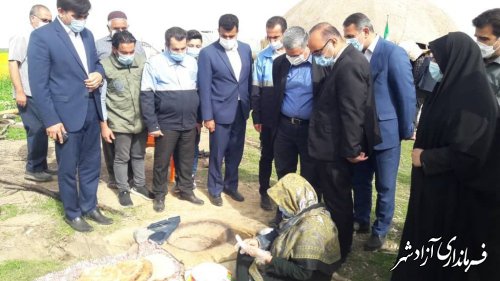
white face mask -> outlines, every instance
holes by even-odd
[[[234,39],[230,39],[220,38],[219,41],[220,45],[226,50],[231,50],[237,45],[237,41],[234,37]]]
[[[290,63],[292,65],[296,66],[301,64],[305,62],[306,60],[303,56],[303,54],[300,55],[292,57],[288,55],[286,55],[286,57]]]
[[[276,41],[270,42],[269,44],[274,51],[276,51],[282,48],[283,46],[283,45],[282,41],[278,40]]]
[[[187,47],[187,55],[189,55],[195,58],[197,58],[199,55],[201,48],[191,47]]]
[[[37,29],[48,24],[49,23],[44,22],[40,20],[38,23],[37,27],[35,28]]]
[[[476,42],[478,45],[481,51],[481,54],[484,59],[487,59],[491,57],[495,52],[493,46],[489,46],[481,42]]]

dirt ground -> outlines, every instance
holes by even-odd
[[[69,265],[78,261],[123,253],[135,244],[133,236],[134,231],[156,221],[176,215],[181,216],[181,223],[163,247],[189,268],[202,262],[211,261],[222,263],[233,270],[236,252],[233,246],[235,242],[234,237],[236,233],[243,237],[248,237],[264,227],[266,222],[272,219],[274,212],[264,212],[259,206],[258,187],[240,183],[239,190],[247,199],[241,203],[223,195],[224,207],[215,207],[208,201],[206,185],[206,170],[200,160],[199,171],[196,181],[197,187],[195,193],[206,202],[202,207],[178,199],[169,193],[166,198],[166,210],[162,213],[155,213],[152,208],[152,202],[133,195],[134,207],[125,210],[119,205],[115,191],[106,187],[107,175],[102,162],[101,177],[98,190],[98,199],[99,203],[125,212],[126,216],[115,215],[116,224],[109,226],[94,225],[94,232],[84,234],[71,231],[63,221],[63,213],[60,208],[57,216],[50,212],[44,212],[44,196],[31,192],[22,191],[16,192],[7,188],[8,186],[0,184],[0,208],[7,204],[13,204],[24,210],[18,215],[0,222],[0,261],[16,259],[29,260],[59,260]],[[33,183],[23,179],[26,156],[26,141],[0,141],[0,179],[18,183]],[[146,171],[148,187],[152,177],[153,148],[148,148],[146,158]],[[54,167],[56,163],[53,143],[49,148],[49,166]],[[200,149],[208,151],[207,134],[203,132]],[[57,192],[57,180],[49,183],[38,184]]]
[[[9,185],[0,183],[0,213],[4,211],[4,205],[14,205],[20,210],[16,216],[0,221],[0,261],[17,259],[24,260],[44,260],[59,261],[68,266],[84,260],[90,260],[125,253],[136,244],[132,234],[138,229],[143,228],[153,222],[177,215],[181,216],[181,224],[162,246],[185,265],[186,270],[203,262],[211,261],[223,264],[230,270],[234,272],[236,254],[234,234],[238,234],[243,238],[250,237],[265,226],[274,217],[274,212],[263,211],[259,206],[258,183],[248,183],[240,181],[239,190],[246,198],[241,204],[222,194],[224,205],[220,207],[213,206],[207,197],[206,180],[207,170],[200,159],[196,181],[197,185],[196,194],[206,202],[202,207],[181,200],[170,194],[166,196],[166,210],[162,213],[156,213],[152,208],[152,202],[133,195],[134,207],[125,209],[119,205],[115,191],[107,187],[107,173],[102,162],[98,194],[99,203],[123,212],[125,215],[112,215],[116,222],[110,226],[93,225],[95,231],[85,234],[74,232],[63,222],[63,208],[35,192],[15,191],[8,188],[18,184],[34,184],[23,179],[26,156],[26,141],[5,141],[0,141],[0,179],[14,183]],[[354,235],[353,250],[347,262],[341,271],[342,276],[351,276],[362,268],[369,268],[373,267],[367,255],[361,250],[363,241],[369,237],[365,235]],[[147,148],[146,167],[147,185],[152,185],[153,148]],[[208,152],[208,134],[204,130],[199,148]],[[388,241],[384,251],[395,254],[397,250],[396,241]],[[54,167],[56,163],[53,143],[49,147],[49,166]],[[57,192],[57,180],[49,183],[38,184]],[[259,144],[249,143],[246,144],[255,147]],[[382,280],[376,275],[372,280]],[[338,277],[333,280],[348,280]]]

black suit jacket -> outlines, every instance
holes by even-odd
[[[358,156],[362,152],[370,154],[374,145],[381,142],[375,108],[370,67],[369,63],[363,55],[349,44],[338,58],[328,74],[321,83],[321,87],[314,97],[314,105],[309,127],[308,148],[310,156],[318,160],[327,161],[337,161],[342,158]]]
[[[275,135],[278,126],[280,121],[281,109],[283,103],[286,86],[287,78],[291,65],[287,58],[285,54],[283,54],[275,59],[273,63],[273,72],[272,70],[274,92],[277,97],[276,101],[273,105],[273,109],[272,111],[274,114],[269,123],[273,129],[273,135]],[[316,65],[313,58],[312,63],[312,69],[313,95],[316,96],[327,73],[328,73],[328,69]]]

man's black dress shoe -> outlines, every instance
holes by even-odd
[[[79,232],[89,232],[93,231],[93,227],[89,224],[81,217],[77,217],[72,220],[71,220],[66,217],[64,217],[64,221],[69,225],[75,230]]]
[[[165,208],[165,199],[160,199],[155,198],[153,201],[153,207],[154,211],[159,212],[163,212]]]
[[[188,201],[194,204],[199,205],[203,205],[204,203],[204,201],[200,199],[193,194],[189,194],[183,193],[182,192],[179,194],[179,198],[182,200]]]
[[[110,218],[106,217],[102,214],[98,208],[95,208],[94,210],[86,214],[85,213],[85,217],[100,224],[105,225],[109,225],[113,223],[113,220]]]
[[[209,195],[209,198],[212,204],[216,206],[220,206],[219,207],[223,205],[223,203],[222,199],[220,195],[216,196],[213,196]]]
[[[242,196],[238,191],[234,191],[224,190],[223,192],[228,195],[234,200],[239,202],[243,202],[244,200],[243,194]]]

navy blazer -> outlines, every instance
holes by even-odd
[[[87,114],[88,100],[89,94],[94,95],[94,99],[99,116],[102,121],[102,111],[100,101],[100,90],[98,89],[90,93],[86,87],[84,81],[87,77],[84,67],[71,40],[60,22],[57,19],[51,23],[32,32],[28,46],[28,69],[30,86],[33,98],[38,107],[41,118],[45,126],[49,127],[62,122],[65,128],[69,132],[79,131],[83,126]],[[80,33],[85,48],[89,73],[98,72],[104,77],[104,70],[98,59],[93,35],[87,28]]]
[[[249,45],[238,41],[238,50],[242,64],[239,80],[237,81],[228,57],[224,48],[217,41],[201,50],[198,61],[198,86],[200,97],[202,120],[215,120],[216,123],[223,124],[231,124],[235,119],[238,103],[238,96],[241,101],[241,106],[245,120],[248,118],[250,109],[250,95],[252,82],[251,78],[252,74],[252,57],[251,50]]]
[[[415,115],[416,105],[416,95],[413,80],[412,69],[406,52],[400,47],[382,38],[379,38],[370,61],[377,115],[379,122],[382,143],[375,146],[375,150],[381,150],[397,147],[402,139],[409,139],[414,133],[413,123]]]

